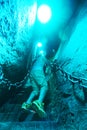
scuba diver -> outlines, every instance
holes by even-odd
[[[22,108],[26,109],[30,109],[31,108],[35,110],[39,115],[41,117],[45,117],[46,115],[45,111],[44,110],[44,105],[43,101],[48,90],[48,86],[44,72],[43,67],[44,69],[45,61],[44,56],[38,56],[32,67],[30,74],[30,80],[33,90],[30,95],[27,101],[22,104]],[[38,96],[39,93],[39,97],[38,100],[33,101],[33,99],[37,96]]]
[[[30,82],[33,90],[29,96],[29,99],[28,97],[27,101],[22,104],[22,108],[26,110],[28,109],[32,109],[41,117],[46,117],[46,113],[44,109],[44,104],[43,102],[48,90],[48,85],[46,77],[44,71],[44,67],[47,63],[48,65],[48,60],[46,59],[45,52],[42,51],[41,50],[37,56],[35,56],[32,67],[31,68],[30,75],[29,79],[30,77]],[[33,99],[37,96],[39,95],[38,99],[33,101]]]
[[[35,111],[39,116],[39,117],[43,118],[47,116],[47,115],[44,109],[44,100],[48,90],[48,82],[51,76],[52,76],[51,69],[51,63],[53,62],[52,60],[54,56],[56,51],[54,50],[56,49],[52,49],[52,48],[48,50],[48,48],[46,49],[50,52],[49,53],[46,51],[41,50],[41,48],[39,47],[37,47],[34,53],[35,53],[33,57],[34,57],[33,60],[34,58],[30,73],[30,77],[29,77],[31,85],[33,90],[29,96],[29,99],[28,97],[27,101],[22,104],[22,109],[28,110],[30,109]],[[38,96],[38,99],[36,100],[33,99],[36,97]],[[44,70],[45,67],[45,72]]]

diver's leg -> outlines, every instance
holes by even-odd
[[[39,102],[43,103],[41,102],[43,102],[45,97],[48,90],[48,83],[47,82],[43,71],[37,71],[36,75],[34,77],[34,85],[35,83],[34,87],[36,85],[37,90],[39,87],[40,91],[39,98],[38,97]]]
[[[39,94],[39,89],[34,81],[32,79],[32,82],[31,82],[33,90],[29,96],[26,102],[23,103],[22,106],[23,109],[30,109],[31,108],[33,99]]]
[[[38,100],[33,101],[32,106],[32,107],[41,118],[48,116],[47,115],[44,109],[44,103],[43,102],[47,92],[48,88],[47,84],[46,86],[43,86],[40,91],[40,94]]]
[[[39,87],[40,85],[41,90],[40,88],[40,94],[38,100],[33,101],[32,105],[33,109],[37,112],[40,117],[46,117],[46,113],[44,109],[44,103],[43,102],[45,97],[48,90],[48,85],[44,75],[43,74],[42,72],[40,76],[40,78],[38,75],[39,79],[37,80]]]
[[[40,94],[38,100],[41,104],[43,102],[48,90],[48,85],[44,80],[44,83],[40,90]]]
[[[36,96],[38,96],[39,92],[39,89],[37,85],[33,79],[31,80],[32,88],[33,90],[29,96],[29,97],[26,102],[27,103],[31,103]]]
[[[28,102],[28,104],[32,102],[35,97],[38,96],[38,92],[40,91],[37,91],[33,90],[29,96],[29,97],[26,102],[27,104]]]

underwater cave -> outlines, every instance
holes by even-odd
[[[0,0],[0,130],[37,130],[86,130],[87,128],[87,72],[87,9],[87,0]],[[34,92],[35,97],[32,97],[35,101],[32,101],[31,110],[29,104],[26,104],[25,102],[29,97],[35,87],[32,88],[33,84],[31,84],[31,80],[34,85],[39,86],[39,91],[37,92],[42,94],[40,99],[44,96],[41,108],[37,102],[38,94]],[[36,71],[38,76],[33,75],[31,70],[39,67],[40,68],[38,64],[43,65],[43,71]],[[38,113],[42,112],[47,114],[45,117],[41,117]],[[46,86],[47,84],[48,88],[45,88],[46,96],[41,87]],[[45,60],[36,60],[41,57],[45,57]],[[25,103],[24,109],[22,107],[22,103]],[[32,106],[36,105],[36,107]]]

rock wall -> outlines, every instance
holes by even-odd
[[[87,5],[86,3],[85,7],[80,10],[77,18],[76,19],[76,23],[74,27],[70,37],[66,43],[66,44],[62,50],[61,54],[58,60],[58,63],[59,69],[56,73],[56,76],[53,81],[53,79],[51,79],[51,87],[53,87],[49,89],[52,89],[50,95],[51,93],[51,101],[48,106],[47,110],[49,114],[49,119],[52,119],[57,121],[60,130],[66,129],[73,130],[71,129],[75,130],[80,129],[78,130],[87,129],[87,121],[86,123],[87,117],[87,75],[86,73],[87,67],[86,63],[87,59],[87,32],[86,34],[87,28],[87,8],[86,10]],[[83,79],[82,81],[80,80]]]
[[[37,5],[35,1],[34,0],[31,2],[27,0],[26,2],[18,0],[5,0],[7,1],[1,0],[0,3],[0,63],[3,67],[3,69],[5,76],[6,77],[11,80],[21,80],[24,76],[25,74],[27,69],[27,62],[29,54],[31,54],[31,49],[32,51],[33,46],[30,46],[30,43],[32,43],[32,32],[35,20],[36,14]],[[22,74],[20,75],[24,75],[22,76],[18,76],[21,78],[19,79],[14,79],[18,73],[18,75]]]

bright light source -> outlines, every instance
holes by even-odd
[[[49,6],[45,5],[41,5],[38,9],[37,13],[38,19],[41,21],[39,22],[46,23],[50,20],[52,14],[51,13],[51,8]]]
[[[42,47],[42,43],[40,42],[38,42],[37,45],[38,47]]]

